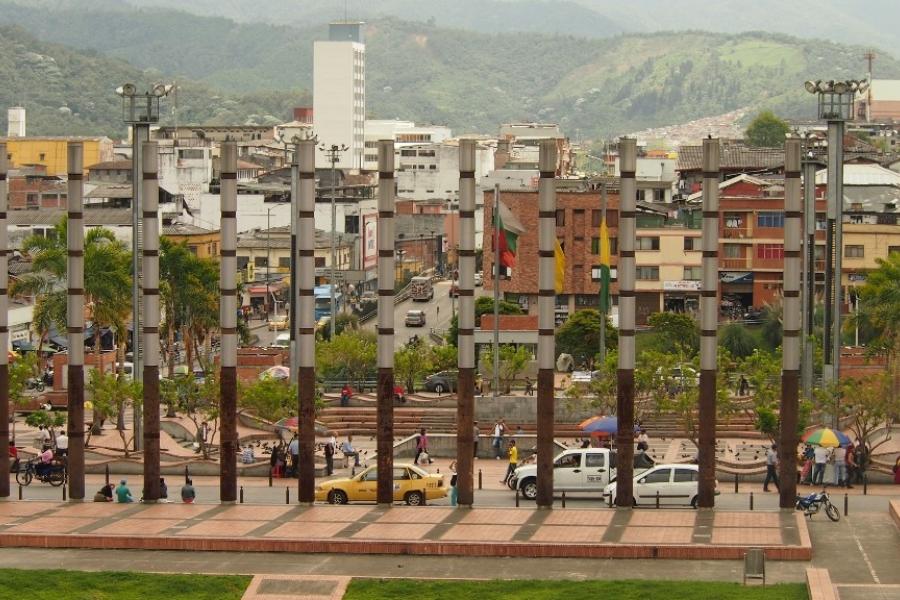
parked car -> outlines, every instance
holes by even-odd
[[[553,476],[554,492],[601,492],[615,474],[616,453],[604,448],[578,448],[565,450],[554,459],[554,469]],[[528,464],[516,469],[513,475],[513,482],[509,485],[513,489],[519,489],[524,497],[533,501],[537,494],[537,464]]]
[[[426,316],[424,310],[411,309],[407,311],[405,319],[405,325],[408,327],[422,327],[426,325]]]
[[[275,339],[272,344],[273,347],[288,348],[290,345],[290,333],[283,333],[278,335],[277,335]]]
[[[482,272],[478,272],[474,274],[474,286],[479,287],[483,285],[484,281],[483,273]]]
[[[633,477],[633,502],[634,506],[643,505],[655,505],[659,494],[659,503],[666,506],[679,505],[697,507],[699,470],[699,466],[692,464],[661,464],[653,467]],[[612,482],[604,489],[604,496],[612,496],[615,503],[616,491],[616,483]]]
[[[429,376],[425,380],[425,390],[430,392],[439,393],[456,391],[458,384],[458,371],[442,371]]]
[[[401,501],[414,506],[422,505],[426,502],[447,497],[448,487],[444,485],[444,477],[439,474],[430,474],[418,467],[410,464],[395,463],[393,467],[393,499],[396,503]],[[315,493],[317,501],[326,501],[332,504],[346,504],[350,502],[375,502],[377,490],[377,465],[366,469],[355,477],[330,480],[317,485]]]

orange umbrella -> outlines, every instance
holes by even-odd
[[[605,418],[601,416],[593,416],[586,419],[580,423],[578,425],[579,428],[583,429],[592,423],[603,418]]]

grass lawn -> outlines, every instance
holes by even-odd
[[[55,600],[153,600],[157,599],[174,600],[239,600],[248,586],[251,578],[245,576],[176,575],[123,572],[86,572],[55,570],[24,570],[0,569],[0,599]]]
[[[804,584],[786,584],[746,587],[734,583],[708,582],[639,580],[607,581],[596,580],[580,582],[572,581],[521,580],[505,581],[466,581],[353,579],[343,600],[436,600],[440,599],[465,600],[556,600],[560,598],[614,598],[618,600],[645,600],[649,598],[668,598],[680,600],[809,600]]]

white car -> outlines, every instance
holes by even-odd
[[[615,473],[614,465],[616,456],[607,449],[599,448],[573,448],[564,451],[555,457],[554,462],[553,477],[554,493],[565,491],[572,492],[600,492]],[[537,497],[537,464],[527,464],[516,469],[510,487],[519,490],[526,499],[533,500]]]
[[[474,274],[474,285],[477,287],[482,286],[484,281],[482,272],[478,272]]]
[[[692,464],[662,464],[651,468],[635,476],[633,482],[633,505],[655,505],[658,493],[660,506],[687,505],[696,508],[697,504],[698,492],[699,466]],[[604,496],[612,496],[614,503],[616,495],[616,482],[611,482],[604,490]]]

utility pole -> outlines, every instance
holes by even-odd
[[[336,260],[336,239],[337,235],[336,218],[336,165],[340,160],[341,154],[349,149],[346,144],[326,146],[324,144],[318,148],[325,153],[325,155],[331,166],[331,240],[330,273],[329,279],[330,285],[330,339],[335,339],[336,313],[336,280],[335,276]]]

